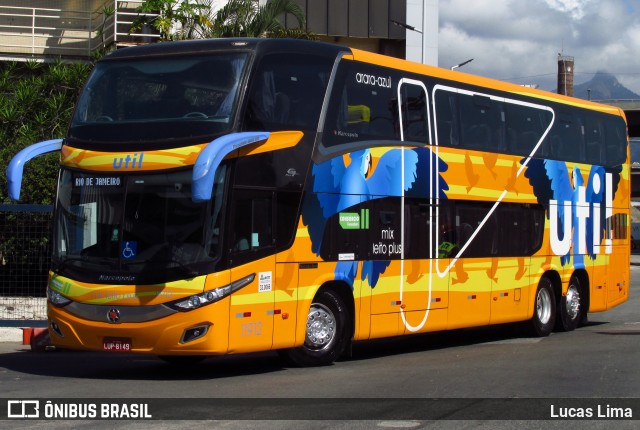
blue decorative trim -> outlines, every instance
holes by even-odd
[[[7,168],[8,189],[9,197],[17,202],[20,197],[21,186],[24,166],[27,162],[34,158],[44,154],[61,150],[63,139],[54,139],[37,143],[26,147],[13,157]]]
[[[267,140],[270,136],[270,132],[244,132],[229,134],[214,140],[207,145],[198,156],[193,169],[192,198],[194,202],[202,201],[206,201],[211,199],[215,173],[222,160],[231,152],[242,147],[261,141]]]

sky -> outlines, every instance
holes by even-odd
[[[473,61],[458,70],[520,84],[538,84],[541,89],[552,90],[556,88],[558,53],[574,57],[574,85],[589,81],[597,71],[604,71],[615,75],[620,83],[635,93],[640,94],[640,0],[439,0],[439,67],[450,67],[473,57]]]

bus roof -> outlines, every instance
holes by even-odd
[[[448,69],[409,61],[357,49],[350,49],[354,60],[407,71],[414,73],[427,75],[442,79],[484,87],[492,89],[561,103],[625,117],[621,108],[554,93],[549,91],[540,90],[498,80]]]
[[[231,49],[255,51],[262,53],[275,52],[308,53],[312,52],[319,55],[335,57],[344,52],[350,52],[349,48],[343,46],[320,42],[296,39],[236,38],[221,38],[219,39],[206,39],[170,42],[171,43],[156,43],[120,49],[104,57],[101,61],[106,61],[127,58],[137,58],[149,56],[191,54],[205,53]]]
[[[565,96],[550,92],[526,87],[515,84],[466,73],[418,63],[339,45],[322,42],[297,39],[241,38],[221,38],[217,39],[204,39],[142,45],[118,50],[104,57],[99,61],[108,61],[129,58],[138,58],[150,56],[192,54],[211,52],[230,49],[254,51],[260,56],[271,52],[311,53],[332,58],[345,54],[351,54],[354,60],[431,76],[438,78],[481,86],[488,88],[560,103],[603,112],[624,117],[623,111],[619,108],[572,97]]]

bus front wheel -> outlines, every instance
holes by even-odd
[[[281,351],[281,355],[288,363],[302,367],[327,365],[333,363],[344,352],[349,340],[349,320],[348,309],[343,300],[337,293],[329,289],[325,289],[318,292],[311,305],[307,316],[305,340],[302,346]]]
[[[561,298],[558,304],[558,310],[556,328],[559,331],[571,331],[578,327],[579,323],[583,320],[583,314],[585,311],[583,307],[584,298],[582,294],[582,290],[580,282],[578,278],[573,275],[570,280],[566,295]]]
[[[555,326],[556,304],[552,281],[548,278],[545,277],[541,279],[536,292],[535,299],[533,316],[530,323],[532,334],[539,337],[544,337],[549,335]]]

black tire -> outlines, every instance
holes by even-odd
[[[585,297],[579,279],[573,275],[570,280],[566,295],[561,298],[558,304],[556,326],[556,330],[566,332],[575,330],[583,320],[583,315],[586,311],[584,308]]]
[[[581,317],[579,322],[578,327],[583,327],[588,325],[589,324],[588,315],[588,310],[586,307],[586,301],[583,299],[581,299],[581,305],[585,305],[585,307],[581,313]]]
[[[548,336],[553,330],[556,318],[556,301],[552,282],[549,278],[543,277],[540,281],[536,293],[534,301],[533,317],[530,322],[531,333],[535,336],[542,337]]]
[[[304,344],[300,347],[279,351],[282,358],[290,364],[301,367],[329,365],[339,358],[345,350],[350,340],[350,318],[349,311],[342,298],[335,292],[329,289],[323,289],[317,293],[310,307],[306,324],[306,334]]]

